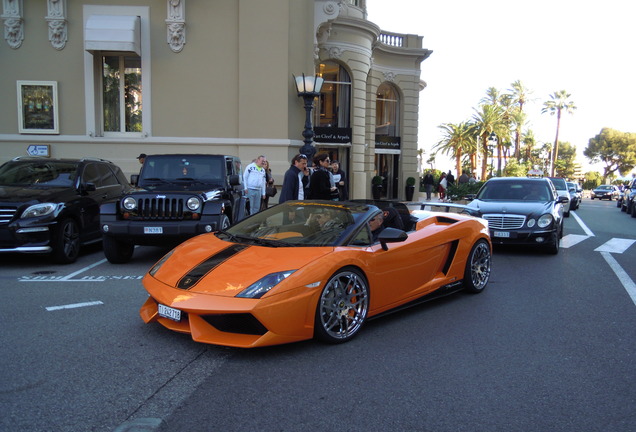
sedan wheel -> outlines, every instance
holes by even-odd
[[[80,244],[80,234],[78,225],[75,220],[70,218],[64,220],[60,223],[57,231],[53,239],[52,246],[53,251],[52,256],[55,262],[66,264],[75,262],[79,254]]]
[[[474,293],[480,293],[486,286],[489,280],[491,269],[491,251],[487,242],[482,239],[477,242],[472,248],[467,261],[464,277],[464,285],[467,291]]]
[[[327,282],[321,294],[317,307],[315,319],[315,337],[325,342],[332,343],[340,343],[348,341],[356,335],[363,325],[367,317],[369,302],[369,289],[365,278],[357,269],[349,268],[343,268],[334,274]]]

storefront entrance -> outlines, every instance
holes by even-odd
[[[375,173],[383,178],[381,195],[382,199],[399,199],[399,163],[400,155],[393,153],[381,153],[376,149],[375,162]]]

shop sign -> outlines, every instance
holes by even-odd
[[[314,130],[314,141],[322,143],[351,143],[352,129],[350,128],[337,128],[315,127]]]
[[[375,149],[399,150],[401,149],[401,137],[380,136],[376,136],[375,141]]]

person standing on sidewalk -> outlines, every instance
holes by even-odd
[[[250,209],[250,214],[255,214],[260,211],[261,205],[261,199],[266,198],[266,176],[264,167],[267,161],[266,156],[260,155],[251,163],[245,169],[243,176],[245,192],[249,201]]]
[[[434,178],[430,170],[427,170],[426,174],[424,175],[423,182],[425,189],[427,202],[431,200],[431,196],[435,182]]]

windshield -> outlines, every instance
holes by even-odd
[[[275,247],[282,246],[334,246],[342,244],[344,240],[348,238],[368,212],[370,207],[364,204],[356,205],[351,204],[343,205],[306,201],[293,201],[281,204],[256,214],[223,231],[216,233],[219,238],[229,241]]]
[[[172,185],[182,188],[184,183],[193,183],[197,185],[206,185],[221,186],[225,184],[223,165],[224,159],[216,156],[200,155],[161,155],[159,156],[148,156],[143,165],[138,183],[140,187],[151,189],[158,187],[164,188],[168,185]]]
[[[552,198],[547,184],[543,181],[534,181],[512,180],[510,181],[490,181],[485,183],[480,190],[476,198],[480,200],[522,201],[548,201]]]
[[[566,190],[569,188],[567,188],[565,180],[562,178],[556,178],[550,177],[550,179],[554,185],[557,190]]]
[[[613,188],[612,186],[608,185],[603,185],[596,188],[599,190],[612,190]]]
[[[36,161],[14,161],[8,162],[0,167],[0,185],[5,186],[20,186],[20,187],[37,185],[47,187],[73,187],[76,178],[77,164],[71,162],[34,160]]]

